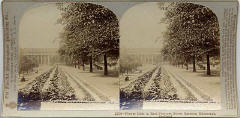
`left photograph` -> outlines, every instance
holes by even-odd
[[[19,56],[18,73],[18,110],[102,110],[115,110],[119,109],[119,71],[119,24],[117,16],[109,9],[103,5],[99,5],[94,3],[52,3],[48,4],[38,4],[34,7],[28,8],[28,9],[21,18],[18,31],[19,36],[18,58]]]

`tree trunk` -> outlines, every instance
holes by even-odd
[[[79,70],[80,68],[80,60],[76,61],[78,62],[77,65]]]
[[[196,67],[195,58],[195,54],[193,57],[193,72],[196,72]]]
[[[75,59],[74,62],[74,67],[75,69],[77,65]]]
[[[108,55],[104,54],[104,75],[108,75],[107,60],[107,56]]]
[[[84,72],[85,70],[84,60],[82,58],[82,62],[83,70]]]
[[[210,57],[207,53],[207,75],[211,75],[210,66]]]
[[[92,55],[89,60],[90,68],[90,70],[88,71],[93,72],[92,61]]]

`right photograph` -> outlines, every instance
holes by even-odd
[[[127,110],[139,109],[160,110],[162,109],[167,110],[174,109],[191,110],[216,110],[221,109],[221,90],[220,67],[220,35],[218,19],[216,15],[211,9],[206,6],[195,3],[173,2],[148,2],[134,5],[124,13],[120,20],[120,89],[120,110]]]

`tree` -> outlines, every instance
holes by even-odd
[[[207,63],[207,74],[210,75],[210,55],[213,56],[219,55],[219,28],[218,21],[216,16],[209,8],[199,5],[191,3],[176,3],[174,2],[169,5],[169,9],[167,10],[163,21],[169,25],[168,30],[165,34],[165,45],[162,51],[163,55],[169,57],[169,55],[177,57],[179,59],[185,59],[183,60],[188,63],[190,57],[191,59],[192,57],[193,71],[194,73],[196,70],[196,60],[206,55]]]
[[[92,68],[93,60],[102,56],[104,57],[104,75],[108,75],[108,67],[107,58],[112,57],[117,59],[119,55],[119,26],[117,18],[115,14],[111,11],[103,6],[90,3],[71,3],[66,6],[60,5],[58,6],[61,11],[61,18],[58,22],[65,25],[64,30],[64,36],[63,40],[65,45],[71,46],[71,48],[62,48],[70,51],[69,55],[70,54],[75,55],[75,58],[80,58],[84,61],[85,59],[89,60],[90,72],[92,72]]]
[[[121,54],[120,65],[120,72],[122,73],[126,73],[128,74],[132,72],[138,68],[139,67],[143,65],[132,56],[130,55],[123,54],[122,56]]]
[[[20,58],[19,69],[19,74],[22,74],[20,73],[24,74],[24,72],[28,72],[27,73],[31,70],[33,70],[34,67],[38,67],[40,65],[36,62],[38,61],[34,58],[31,58],[27,56],[22,56],[21,54]],[[23,75],[22,81],[25,81],[25,79]]]

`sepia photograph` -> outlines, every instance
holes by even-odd
[[[135,5],[126,11],[120,21],[120,90],[120,110],[153,109],[163,109],[161,110],[172,109],[204,110],[208,109],[210,110],[220,109],[221,97],[220,63],[220,35],[218,19],[214,12],[212,10],[205,6],[193,3],[175,2],[149,2]]]
[[[70,3],[56,3],[38,4],[34,7],[29,8],[22,17],[19,26],[19,58],[18,87],[18,110],[65,110],[81,110],[79,109],[87,110],[106,109],[111,110],[119,108],[119,78],[118,80],[119,70],[119,24],[117,16],[109,9],[101,5],[90,3],[82,3],[84,2]]]
[[[238,86],[237,61],[237,23],[239,2],[232,0],[183,1],[179,0],[163,1],[155,0],[151,1],[133,0],[116,1],[108,0],[50,0],[3,0],[2,4],[3,56],[3,72],[1,117],[75,117],[194,117],[235,117],[239,116],[239,110],[237,90]]]

